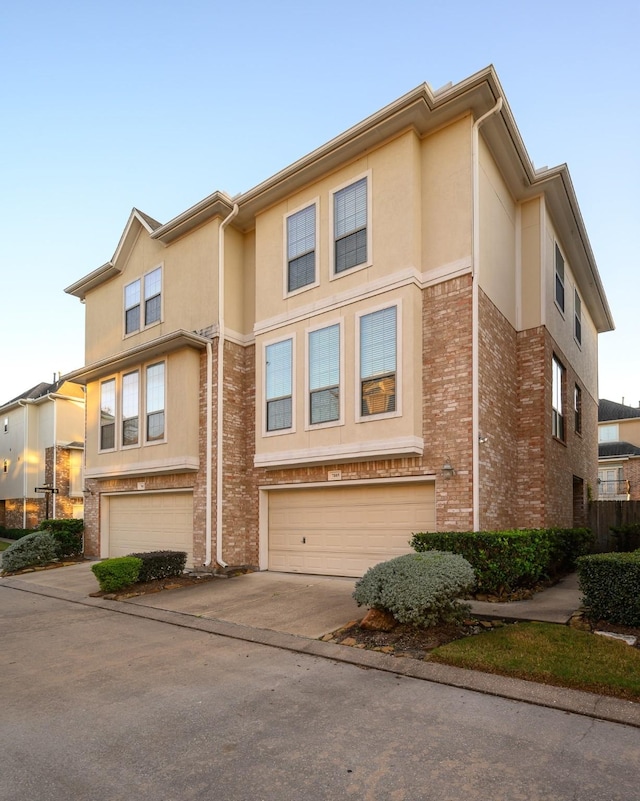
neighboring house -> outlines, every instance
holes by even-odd
[[[51,384],[41,383],[0,407],[0,524],[10,528],[35,528],[47,515],[51,518],[83,518],[84,390],[76,384],[59,380]],[[36,492],[37,488],[47,488],[50,492]]]
[[[640,407],[636,408],[601,398],[598,410],[598,500],[640,500]]]
[[[250,564],[264,569],[359,576],[372,564],[407,550],[412,531],[582,525],[588,489],[597,482],[597,334],[612,329],[612,319],[566,166],[534,170],[494,70],[488,69],[435,93],[426,83],[250,190],[233,198],[218,191],[163,225],[134,208],[111,260],[65,289],[86,303],[86,366],[66,376],[87,390],[85,539],[87,552],[101,557],[163,547],[187,550],[191,566]]]

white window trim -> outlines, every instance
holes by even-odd
[[[372,170],[368,169],[364,172],[353,177],[330,190],[329,197],[329,237],[330,241],[329,256],[329,281],[340,279],[372,266],[373,262],[372,235]],[[338,273],[334,272],[335,262],[334,203],[335,194],[364,178],[367,182],[367,260],[363,263]]]
[[[283,299],[293,297],[320,285],[320,198],[316,197],[311,200],[288,212],[284,216],[283,223]],[[289,265],[288,252],[288,219],[298,213],[311,207],[315,206],[315,281],[290,292],[288,290],[288,269]]]
[[[99,454],[103,454],[117,452],[120,440],[119,433],[119,409],[118,396],[120,383],[118,374],[106,376],[98,381],[98,396],[97,439],[97,450]],[[101,419],[102,411],[102,389],[103,385],[114,380],[114,396],[115,400],[114,421],[114,446],[111,448],[102,448],[102,439],[101,435],[102,431]]]
[[[145,410],[141,419],[145,428],[142,432],[141,440],[144,447],[149,447],[166,444],[168,440],[168,426],[167,403],[168,397],[167,393],[168,383],[168,363],[167,359],[156,359],[148,362],[141,366],[141,373],[144,377],[140,395],[141,409]],[[163,394],[164,432],[162,439],[152,440],[147,439],[147,378],[147,369],[158,364],[164,364],[163,376],[164,382]]]
[[[573,334],[574,340],[580,349],[582,348],[583,330],[583,325],[582,310],[583,304],[582,297],[575,286],[573,289]],[[580,340],[576,335],[576,320],[578,320],[580,324]],[[578,318],[576,310],[576,297],[580,303],[580,314]]]
[[[557,240],[554,240],[553,259],[553,300],[556,307],[563,318],[565,318],[565,313],[567,305],[567,260],[564,253]],[[558,250],[563,260],[564,274],[562,282],[564,293],[564,310],[559,304],[557,300],[556,289],[557,270],[556,263],[556,247]]]
[[[355,423],[367,423],[394,418],[402,416],[402,371],[403,357],[402,334],[403,328],[402,299],[398,298],[366,309],[356,313],[355,354]],[[389,308],[396,306],[396,396],[395,403],[396,407],[395,411],[372,415],[361,415],[361,381],[360,372],[361,318],[375,312]]]
[[[260,407],[262,437],[267,438],[277,436],[282,436],[296,433],[296,421],[297,417],[296,400],[296,355],[297,351],[296,344],[296,332],[291,332],[276,338],[263,342],[261,367],[262,371],[262,389]],[[292,373],[291,377],[292,395],[292,427],[284,429],[279,429],[271,431],[267,430],[267,417],[266,413],[267,393],[267,377],[266,350],[268,346],[277,344],[291,339],[292,345]]]
[[[146,368],[136,368],[124,371],[118,375],[117,390],[120,394],[119,415],[119,432],[121,441],[120,450],[133,450],[141,447],[143,443],[143,439],[141,425],[142,420],[141,411],[141,398],[143,393],[141,369]],[[124,404],[122,395],[124,380],[124,376],[134,373],[138,373],[138,442],[130,445],[125,445],[123,441],[123,432],[124,416],[123,412]]]
[[[345,358],[344,317],[339,317],[305,329],[305,374],[304,379],[305,391],[304,418],[305,422],[304,430],[309,431],[345,425]],[[310,395],[309,380],[310,376],[309,365],[309,343],[310,333],[330,327],[334,325],[339,325],[339,419],[315,424],[310,423]]]
[[[127,282],[122,289],[122,335],[123,339],[127,339],[160,324],[164,321],[164,298],[165,294],[164,277],[164,262],[161,262],[145,272],[137,278]],[[145,277],[157,269],[161,269],[160,310],[160,319],[146,325],[144,288]],[[126,288],[137,281],[140,285],[140,327],[134,331],[126,333]]]

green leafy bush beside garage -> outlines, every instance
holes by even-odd
[[[91,566],[91,569],[98,581],[100,588],[103,592],[115,592],[138,581],[140,570],[143,564],[141,559],[133,556],[126,556],[107,559]]]
[[[37,531],[23,537],[12,544],[2,554],[2,567],[4,572],[15,572],[29,567],[47,564],[55,561],[57,557],[56,541],[52,533],[48,531]]]

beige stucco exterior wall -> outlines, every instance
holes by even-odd
[[[582,303],[582,333],[580,345],[574,337],[574,290],[577,285],[576,279],[563,247],[556,234],[551,218],[547,212],[544,219],[545,227],[543,240],[544,246],[543,258],[545,298],[545,320],[548,331],[563,353],[591,396],[597,400],[598,396],[597,363],[597,332],[586,305],[578,288]],[[563,313],[555,302],[555,244],[557,240],[565,259],[565,308]]]
[[[422,163],[421,212],[422,269],[426,272],[463,262],[470,266],[472,247],[472,200],[471,115],[466,117],[426,137],[421,144]]]
[[[517,324],[516,269],[516,205],[484,140],[479,136],[479,185],[480,207],[480,254],[478,274],[478,281],[482,290],[514,328]]]
[[[200,330],[210,325],[217,317],[217,286],[218,234],[219,218],[205,224],[166,247],[161,243],[152,239],[142,227],[126,263],[117,265],[123,272],[85,295],[86,312],[85,363],[89,364],[137,346],[179,329]],[[124,335],[124,287],[159,266],[162,266],[162,321],[127,336]],[[102,309],[108,309],[110,313],[103,313]]]
[[[256,318],[258,322],[304,310],[336,295],[361,292],[363,284],[384,280],[391,274],[410,268],[418,269],[420,262],[419,218],[417,213],[420,182],[419,161],[419,144],[414,132],[407,132],[337,171],[308,186],[258,215],[256,220],[255,249],[259,256],[255,280]],[[330,274],[331,253],[333,242],[330,226],[332,195],[337,189],[356,181],[367,175],[371,215],[368,224],[371,235],[369,266],[346,271],[335,277]],[[286,256],[286,216],[315,202],[317,206],[316,268],[320,284],[288,296],[285,290]]]
[[[256,397],[260,399],[256,405],[256,452],[259,457],[286,452],[306,463],[317,459],[317,455],[308,452],[323,448],[342,449],[353,456],[366,442],[386,443],[380,447],[392,448],[391,440],[422,437],[421,369],[422,347],[420,323],[422,312],[422,293],[414,286],[407,287],[348,304],[341,308],[312,316],[257,337],[256,346]],[[359,415],[359,378],[357,374],[357,315],[397,303],[401,329],[398,345],[397,403],[401,414],[393,417],[357,419]],[[306,370],[306,344],[307,330],[331,325],[337,322],[342,322],[342,390],[344,403],[343,423],[311,429],[307,426],[308,408],[306,401],[308,381]],[[264,379],[265,345],[289,337],[294,337],[294,431],[266,433]],[[375,458],[375,446],[368,456]],[[343,453],[339,458],[347,458]]]
[[[169,355],[166,360],[165,385],[165,441],[99,453],[99,420],[100,386],[102,381],[116,377],[116,397],[120,397],[121,374],[110,375],[87,385],[87,411],[86,474],[87,478],[102,477],[116,477],[129,472],[178,472],[197,469],[199,464],[198,451],[199,426],[198,419],[199,376],[199,350],[186,348]],[[141,395],[139,430],[142,443],[144,439],[145,417],[144,395]],[[121,424],[120,409],[116,422],[116,441],[120,437]],[[140,389],[143,394],[143,378],[145,365],[141,365]],[[150,363],[157,363],[160,359],[155,359]]]
[[[522,330],[533,329],[543,324],[542,313],[542,284],[543,278],[542,257],[543,204],[542,199],[538,197],[520,204],[520,306],[521,310],[520,319],[520,326]]]

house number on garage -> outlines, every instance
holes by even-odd
[[[327,480],[330,481],[340,481],[342,478],[342,474],[340,470],[332,470],[334,471],[329,471],[327,475]]]

